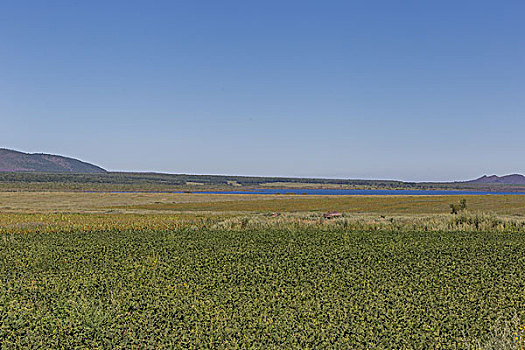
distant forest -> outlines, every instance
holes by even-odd
[[[340,188],[373,189],[461,189],[492,191],[525,191],[525,185],[473,184],[456,182],[452,183],[424,183],[378,180],[331,179],[317,178],[263,177],[241,176],[172,174],[113,172],[93,174],[49,173],[23,172],[2,172],[0,176],[0,190],[39,190],[106,191],[168,191],[172,190],[195,191],[210,189],[217,190],[230,190],[234,187],[246,189],[266,187],[307,188]]]

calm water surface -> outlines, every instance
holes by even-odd
[[[256,190],[242,191],[195,191],[192,193],[223,194],[294,194],[317,195],[525,195],[525,192],[494,192],[472,191],[437,190],[369,190],[347,189],[254,189]]]
[[[347,189],[254,189],[252,190],[213,191],[191,191],[191,193],[214,194],[286,194],[309,195],[405,195],[410,196],[425,195],[525,195],[525,192],[498,192],[474,191],[434,190],[369,190]],[[85,191],[91,193],[98,192],[109,193],[186,193],[182,191],[97,191]]]

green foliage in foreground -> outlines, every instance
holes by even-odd
[[[511,319],[515,314],[523,323],[525,314],[525,233],[408,233],[294,230],[210,231],[185,229],[178,231],[125,231],[8,235],[0,237],[0,348],[238,348],[342,348],[369,349],[402,348],[406,349],[463,348],[466,341],[481,342],[490,336],[491,326],[498,320]]]

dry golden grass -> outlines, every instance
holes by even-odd
[[[182,194],[158,193],[85,193],[63,192],[0,192],[0,212],[74,212],[78,213],[89,212],[105,212],[112,211],[136,213],[185,211],[214,212],[264,213],[269,212],[315,212],[338,211],[349,213],[398,214],[434,214],[449,213],[449,204],[458,202],[462,198],[466,198],[469,211],[491,212],[504,215],[525,216],[525,196],[515,195],[457,196],[319,196],[287,195],[257,195],[207,194],[186,193]]]
[[[520,231],[525,227],[522,219],[525,215],[525,196],[313,196],[291,195],[261,195],[138,193],[84,193],[62,192],[0,192],[0,232],[64,231],[123,228],[156,228],[161,229],[186,226],[233,229],[265,227],[341,227],[358,230],[481,230]],[[466,199],[470,214],[465,217],[450,215],[449,204],[458,202],[462,198]],[[339,211],[345,213],[342,218],[327,221],[322,219],[322,212]],[[276,216],[271,213],[283,213]]]
[[[155,205],[179,203],[230,201],[242,202],[242,201],[271,199],[270,197],[262,195],[227,195],[180,193],[173,194],[169,193],[97,193],[75,192],[0,192],[0,212],[101,212],[105,212],[109,208],[121,206],[122,207],[146,205]]]
[[[43,233],[124,230],[167,230],[187,228],[198,230],[240,231],[253,230],[286,230],[299,231],[312,229],[316,231],[330,230],[365,231],[412,232],[525,232],[525,218],[474,212],[463,212],[457,215],[445,214],[408,215],[346,214],[340,217],[327,220],[319,213],[285,213],[278,215],[250,213],[234,214],[215,212],[179,212],[168,214],[162,212],[136,213],[125,213],[111,212],[107,213],[6,213],[0,214],[0,233],[26,233],[39,232]]]
[[[525,214],[525,196],[466,196],[462,197],[456,196],[296,196],[267,196],[263,198],[244,195],[251,198],[236,199],[216,197],[212,200],[189,201],[174,203],[162,203],[134,204],[120,208],[149,210],[174,211],[207,211],[230,212],[315,212],[338,211],[350,213],[408,214],[449,213],[451,203],[457,203],[461,198],[465,198],[469,209],[475,211],[487,211],[500,214],[521,216]]]

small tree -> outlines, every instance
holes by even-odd
[[[467,208],[467,203],[466,199],[461,199],[459,203],[460,204],[450,204],[451,212],[451,214],[457,214],[458,212],[463,211]]]

